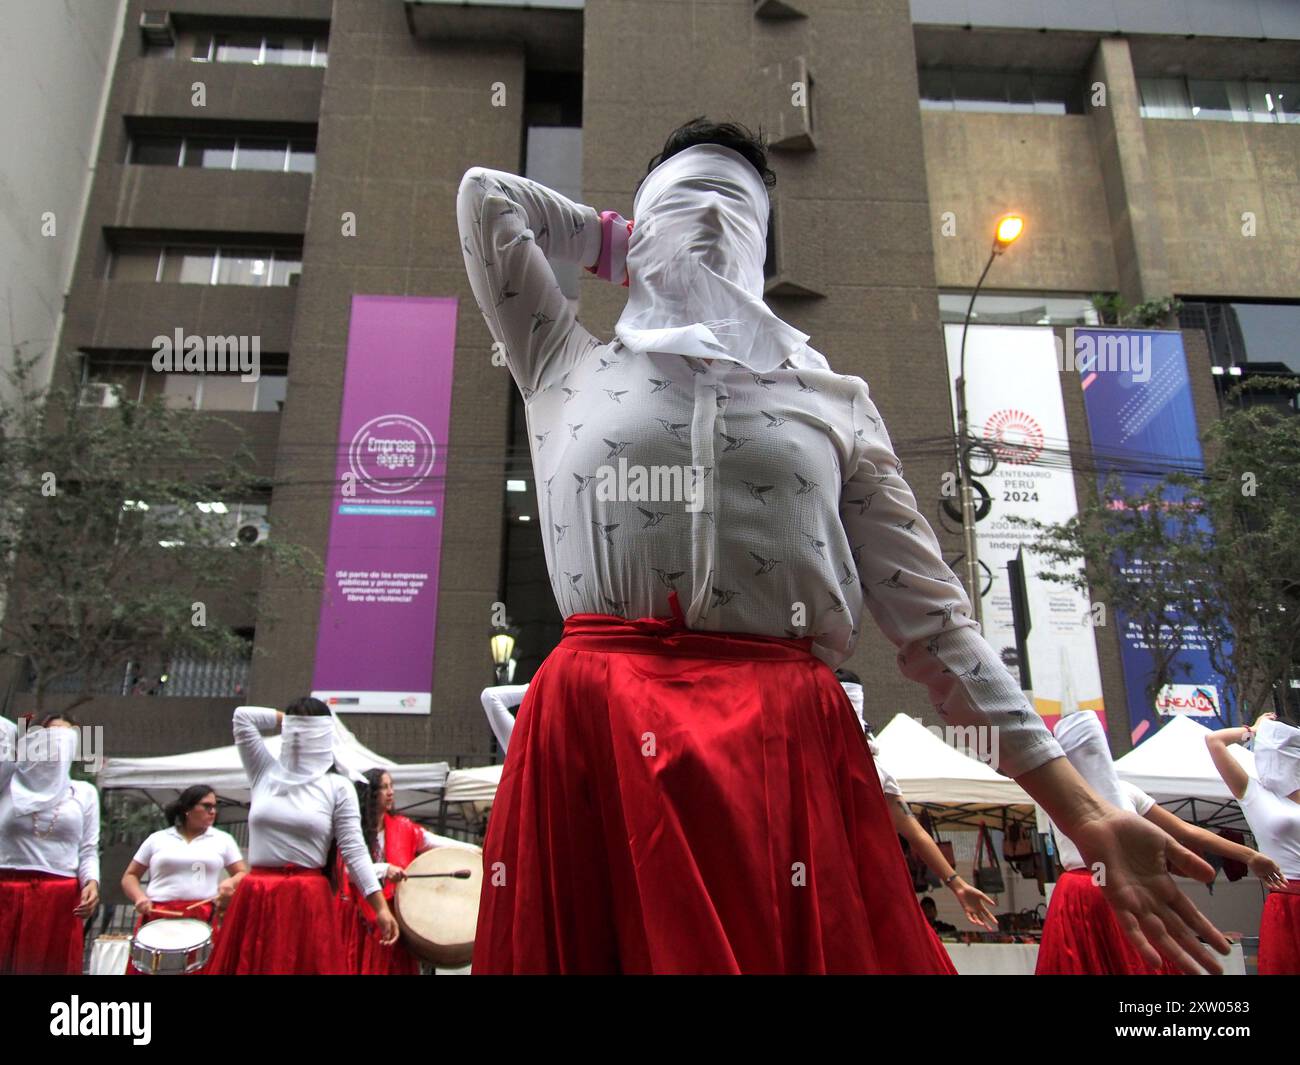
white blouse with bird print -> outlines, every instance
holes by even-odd
[[[563,616],[590,612],[633,618],[670,616],[669,592],[675,590],[690,629],[813,638],[813,652],[833,668],[848,658],[858,640],[864,605],[897,649],[900,672],[927,687],[934,709],[947,724],[998,726],[998,771],[1013,778],[1063,753],[969,614],[969,600],[917,505],[863,379],[789,365],[761,374],[730,361],[630,350],[618,340],[603,342],[584,328],[557,281],[549,261],[595,265],[602,247],[599,213],[532,180],[477,166],[467,170],[458,189],[457,212],[463,255],[475,300],[524,398],[544,546],[553,591]]]

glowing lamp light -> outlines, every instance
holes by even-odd
[[[995,247],[998,252],[1003,251],[1022,236],[1025,225],[1024,217],[1018,215],[1010,214],[1001,218],[998,222],[995,233]]]

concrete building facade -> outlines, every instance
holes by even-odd
[[[911,443],[952,431],[942,324],[977,281],[997,215],[1015,208],[1031,219],[1032,235],[1000,262],[987,290],[1010,320],[1029,307],[1055,327],[1086,321],[1091,293],[1118,293],[1130,303],[1175,295],[1200,307],[1265,307],[1269,323],[1300,314],[1300,123],[1300,21],[1281,3],[1161,3],[1162,16],[1132,22],[1117,3],[1006,5],[886,0],[585,0],[482,5],[408,0],[128,0],[59,357],[86,361],[88,382],[141,358],[158,332],[257,334],[284,372],[280,394],[222,415],[242,425],[273,484],[267,518],[272,532],[325,555],[351,295],[455,296],[460,298],[431,716],[353,718],[362,741],[395,759],[482,762],[494,756],[477,693],[493,680],[487,645],[492,605],[504,601],[520,631],[518,680],[526,680],[558,638],[560,618],[546,580],[519,400],[473,304],[458,248],[453,201],[461,175],[472,164],[526,173],[594,206],[631,216],[633,189],[670,130],[697,114],[762,127],[774,144],[771,307],[808,334],[836,369],[868,380],[926,517],[937,512],[947,458]],[[278,619],[235,618],[256,635],[247,700],[277,706],[310,688],[321,590],[266,583],[261,594]],[[228,743],[231,695],[152,698],[107,695],[96,703],[114,754],[150,754]],[[932,720],[925,694],[896,673],[893,648],[869,625],[849,665],[872,684],[868,713],[877,726],[899,711]],[[1200,424],[1217,417],[1215,363],[1262,361],[1246,328],[1246,351],[1226,353],[1214,332],[1183,322]],[[624,301],[621,291],[572,274],[562,279],[592,331],[609,336]],[[1098,652],[1114,750],[1130,746],[1116,635],[1102,631]],[[272,284],[186,283],[184,270],[235,278],[250,255],[270,263]],[[1088,441],[1080,394],[1064,388],[1071,439]],[[961,538],[940,532],[950,556]]]

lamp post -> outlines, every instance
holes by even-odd
[[[494,665],[497,685],[501,685],[506,683],[507,670],[516,644],[516,638],[512,630],[507,629],[498,632],[491,636],[490,641],[491,654]]]
[[[969,414],[966,402],[965,380],[965,357],[967,333],[975,301],[994,261],[1022,235],[1025,223],[1023,217],[1009,213],[998,220],[989,257],[970,299],[964,319],[959,360],[959,372],[956,383],[957,401],[957,459],[961,480],[962,521],[965,556],[966,584],[971,601],[974,620],[982,626],[982,598],[980,593],[975,525],[975,508],[970,465],[971,444],[975,443],[969,432]]]

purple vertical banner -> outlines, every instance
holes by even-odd
[[[1109,477],[1117,476],[1125,495],[1136,495],[1151,488],[1167,470],[1195,474],[1203,471],[1203,458],[1181,333],[1164,331],[1093,328],[1074,328],[1067,339],[1071,364],[1079,373],[1101,492],[1105,494]],[[1133,743],[1137,745],[1173,715],[1189,715],[1211,728],[1227,727],[1232,717],[1223,677],[1213,669],[1203,633],[1192,621],[1180,620],[1183,644],[1173,663],[1174,677],[1152,704],[1145,691],[1153,669],[1153,657],[1136,624],[1115,610]],[[1142,560],[1118,555],[1111,561],[1132,581],[1152,580]],[[1176,504],[1183,494],[1169,489],[1164,497]],[[1109,506],[1123,505],[1111,497]]]
[[[312,693],[340,712],[426,714],[430,712],[446,461],[458,299],[353,295],[324,590],[319,622]]]

